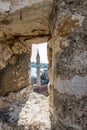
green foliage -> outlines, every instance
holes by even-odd
[[[47,97],[49,96],[48,92],[44,95]]]

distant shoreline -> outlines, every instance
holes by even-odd
[[[47,70],[48,66],[48,63],[40,63],[41,68],[46,68]],[[36,68],[36,62],[32,62],[29,64],[30,68]]]

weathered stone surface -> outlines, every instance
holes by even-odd
[[[8,0],[8,1],[4,0],[4,1],[1,0],[0,3],[0,48],[0,69],[1,76],[0,80],[3,85],[0,90],[0,91],[4,93],[3,87],[9,86],[8,82],[4,82],[5,80],[10,78],[10,71],[14,70],[16,62],[16,56],[20,57],[21,55],[26,54],[24,55],[30,54],[31,44],[45,41],[49,40],[48,46],[49,72],[50,86],[49,84],[50,102],[50,107],[52,126],[52,130],[87,130],[87,124],[86,120],[87,116],[86,113],[87,83],[87,0],[54,0],[53,4],[51,0],[22,0],[12,1]],[[16,83],[17,89],[14,85],[12,81],[12,89],[11,91],[15,90],[27,85],[26,83],[19,85],[18,79],[20,79],[21,75],[18,77],[16,77]],[[15,80],[15,75],[11,73],[11,77],[13,75]],[[22,75],[25,70],[23,66],[23,68]],[[1,118],[4,117],[2,113]],[[28,79],[28,77],[22,81]],[[48,18],[50,14],[50,19]],[[6,75],[5,73],[4,69],[6,71]],[[6,48],[6,51],[3,50]],[[10,67],[13,66],[13,69]],[[26,61],[26,59],[22,61]],[[52,14],[51,12],[52,9]]]
[[[17,91],[18,89],[23,88],[29,86],[29,65],[30,55],[28,54],[21,54],[19,55],[14,55],[11,60],[10,62],[4,69],[0,70],[0,95],[4,95],[8,93],[13,91]]]
[[[23,100],[24,99],[22,98],[27,99],[29,95],[32,91],[32,89],[33,91],[32,86],[28,86],[28,87],[20,89],[20,90],[16,92],[12,92],[10,93],[6,96],[1,96],[0,99],[0,110],[4,108],[10,107],[10,106]]]
[[[8,93],[8,92],[17,90],[23,87],[25,87],[29,85],[28,80],[28,73],[29,69],[28,65],[31,53],[31,49],[32,43],[37,43],[46,42],[49,38],[50,34],[49,27],[49,16],[51,12],[52,8],[52,5],[53,1],[51,0],[15,0],[3,0],[5,1],[0,0],[0,71],[0,95],[3,94],[1,95]],[[21,57],[22,56],[25,55],[23,60]],[[18,65],[20,69],[21,68],[20,70],[18,69]],[[29,58],[27,61],[27,57]],[[24,62],[23,64],[21,63]]]
[[[87,1],[83,0],[84,1],[78,0],[55,0],[53,5],[53,9],[52,13],[50,17],[50,22],[52,26],[50,26],[52,34],[52,64],[52,72],[53,86],[54,86],[52,90],[54,102],[51,108],[52,118],[51,116],[52,124],[52,129],[55,130],[86,130],[87,128],[86,124],[87,122],[85,121],[87,117],[86,110],[86,106],[87,106],[86,102],[87,94],[87,37],[87,10],[86,5],[87,7]],[[49,75],[50,73],[51,69],[49,69]]]
[[[60,94],[60,93],[56,91],[56,88],[54,91],[54,104],[56,107],[55,106],[54,118],[55,116],[54,121],[54,129],[52,130],[86,130],[87,128],[87,111],[86,113],[87,107],[87,96],[85,96],[85,95],[80,98],[81,99],[75,98],[77,97],[73,95],[69,95],[65,93],[66,94]]]
[[[30,87],[23,89],[16,93],[11,93],[6,97],[2,97],[2,99],[0,101],[0,105],[2,105],[2,109],[0,109],[0,130],[51,130],[51,125],[49,115],[49,109],[48,98],[42,95],[38,94],[34,92],[31,92],[30,94]],[[4,102],[5,99],[5,104]]]
[[[12,55],[13,54],[11,49],[6,45],[2,43],[1,45],[0,43],[0,70],[6,66],[7,64],[7,62]]]
[[[31,40],[33,39],[34,42],[39,41],[36,39],[40,39],[40,42],[46,41],[48,39],[49,31],[49,14],[51,13],[52,5],[52,0],[21,0],[14,1],[16,0],[6,1],[6,0],[4,1],[0,0],[0,13],[1,11],[0,20],[0,28],[3,30],[9,30],[13,35],[17,34],[25,37],[26,40],[30,39]]]
[[[79,76],[80,75],[75,75],[74,77],[69,80],[70,79],[63,80],[60,78],[55,79],[54,88],[56,88],[59,93],[64,93],[73,94],[79,97],[85,95],[87,95],[87,76],[83,77]]]

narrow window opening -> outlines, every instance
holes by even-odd
[[[48,65],[47,52],[47,43],[44,43],[40,44],[33,44],[32,47],[31,64],[30,62],[31,74],[31,85],[33,86],[33,90],[38,93],[41,94],[46,95],[44,96],[48,96],[48,91],[47,87],[49,82],[47,70],[48,69]]]

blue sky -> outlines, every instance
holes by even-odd
[[[41,44],[33,44],[32,47],[32,51],[31,62],[36,62],[36,60],[37,48],[39,50],[40,58],[40,62],[43,63],[48,63],[47,56],[47,43],[43,43]]]

